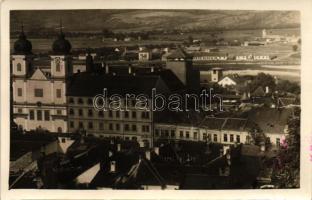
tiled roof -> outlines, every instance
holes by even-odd
[[[248,119],[256,123],[259,127],[264,133],[280,133],[280,134],[284,133],[284,129],[287,124],[288,118],[293,115],[293,110],[291,109],[286,109],[266,108],[256,108],[251,110],[248,114]]]
[[[159,77],[155,76],[145,76],[123,75],[101,74],[97,74],[84,72],[75,75],[70,82],[67,95],[70,96],[94,96],[98,94],[103,94],[103,89],[107,87],[108,96],[114,94],[124,95],[127,94],[136,94],[136,95],[140,94],[151,95],[152,88],[156,88]]]

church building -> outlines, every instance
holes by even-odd
[[[44,70],[34,65],[34,56],[32,52],[32,43],[27,39],[23,29],[14,45],[14,51],[11,57],[12,83],[13,90],[12,94],[13,100],[13,120],[20,128],[27,131],[39,129],[47,130],[51,132],[68,132],[67,121],[67,111],[66,88],[67,77],[71,75],[71,64],[72,60],[70,55],[71,45],[67,39],[61,29],[58,37],[54,42],[52,46],[52,52],[50,56],[50,61],[51,65],[49,70]]]

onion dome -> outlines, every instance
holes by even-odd
[[[32,45],[30,41],[28,40],[27,39],[22,26],[22,30],[19,36],[19,38],[14,44],[14,54],[20,54],[24,55],[31,54],[32,49]]]
[[[71,49],[71,45],[69,41],[65,39],[65,36],[63,32],[61,31],[58,37],[54,42],[52,46],[53,53],[57,55],[65,55],[69,54]]]

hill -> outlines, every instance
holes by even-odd
[[[66,31],[74,31],[85,32],[100,31],[103,29],[109,29],[115,31],[128,31],[151,30],[160,29],[171,30],[175,28],[184,29],[193,29],[220,30],[243,29],[274,28],[291,28],[300,26],[300,13],[296,11],[233,11],[211,10],[63,10],[39,11],[11,11],[11,31],[16,31],[20,29],[20,25],[23,21],[26,30],[39,31],[54,31],[59,24],[61,18]]]

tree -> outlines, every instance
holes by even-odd
[[[272,176],[274,181],[275,179],[276,185],[280,188],[300,188],[300,117],[291,117],[288,122],[288,135],[285,141],[282,142],[283,144],[279,151],[278,155],[276,159],[275,166]]]
[[[251,91],[253,91],[259,87],[259,86],[263,87],[264,90],[267,85],[271,91],[275,90],[276,86],[275,82],[274,77],[268,74],[262,73],[260,73],[254,78],[255,79],[251,81],[250,86]]]

